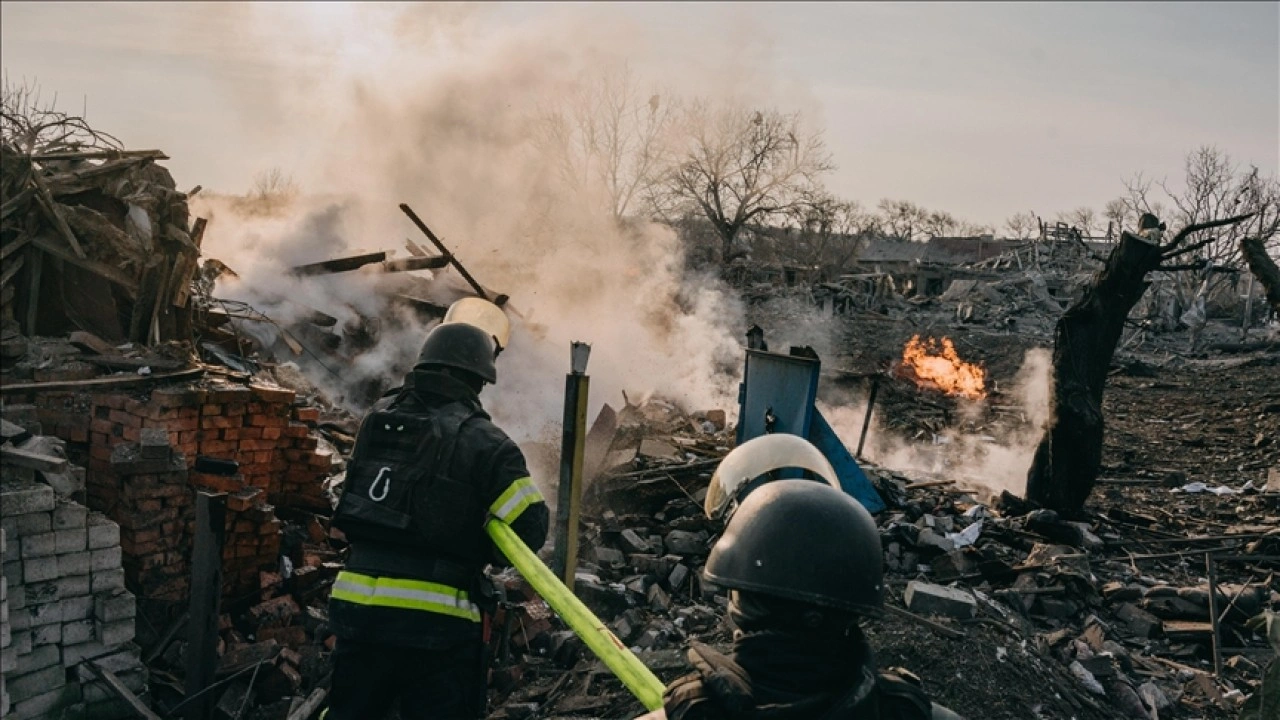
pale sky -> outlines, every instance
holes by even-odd
[[[1084,204],[1099,210],[1134,172],[1177,180],[1186,152],[1210,143],[1271,175],[1280,169],[1280,3],[932,3],[900,3],[516,4],[475,8],[495,28],[519,28],[534,21],[568,17],[589,18],[601,31],[645,38],[635,64],[643,73],[683,79],[682,91],[699,92],[699,78],[721,77],[733,65],[742,83],[755,81],[824,127],[838,169],[827,181],[834,192],[872,207],[881,197],[907,199],[967,220],[999,226],[1013,212],[1034,211],[1046,216]],[[243,191],[256,173],[274,166],[299,175],[323,148],[305,137],[308,115],[324,108],[300,107],[271,90],[282,77],[313,83],[306,52],[284,58],[268,50],[296,29],[284,23],[246,33],[240,22],[252,9],[238,3],[4,3],[0,7],[0,61],[9,82],[37,79],[47,99],[56,91],[62,109],[78,111],[86,104],[90,123],[121,138],[128,147],[165,149],[179,185]],[[359,10],[354,10],[337,44],[360,38]],[[287,11],[329,17],[337,6],[321,3]]]

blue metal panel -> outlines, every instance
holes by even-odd
[[[764,351],[747,349],[746,364],[742,389],[740,393],[740,410],[737,434],[738,445],[766,433],[765,416],[770,409],[777,419],[772,429],[773,433],[786,433],[806,437],[809,433],[817,390],[820,362],[811,358],[797,357]]]
[[[807,439],[820,450],[832,465],[837,474],[844,492],[856,499],[871,513],[877,513],[887,508],[870,481],[821,413],[815,409],[813,413],[813,423]]]

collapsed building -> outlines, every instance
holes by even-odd
[[[328,398],[296,366],[346,367],[378,344],[389,318],[359,314],[349,322],[305,306],[282,324],[244,304],[216,298],[217,282],[235,276],[235,259],[199,258],[206,221],[196,217],[156,151],[133,152],[84,139],[4,149],[0,353],[3,442],[0,710],[8,718],[181,714],[200,702],[202,717],[308,719],[323,705],[332,643],[324,605],[346,549],[328,523],[357,426],[349,408],[367,404],[391,378],[375,378],[346,398]],[[878,514],[893,613],[868,632],[884,657],[922,672],[929,693],[971,717],[1226,717],[1258,686],[1270,650],[1254,619],[1276,606],[1278,450],[1280,396],[1258,380],[1255,457],[1231,456],[1253,484],[1197,488],[1185,471],[1150,472],[1128,454],[1111,466],[1116,482],[1090,517],[1067,519],[976,488],[977,480],[940,461],[937,473],[882,468],[856,452],[884,510]],[[691,638],[723,648],[729,640],[724,594],[701,581],[700,568],[723,526],[700,512],[714,466],[736,443],[733,408],[686,409],[655,396],[600,413],[588,438],[588,472],[575,593],[665,681],[687,671],[680,647]],[[1009,395],[987,386],[982,407],[900,368],[903,342],[891,332],[866,332],[897,320],[982,329],[1011,344],[1014,329],[1043,336],[1091,272],[1088,248],[1074,242],[1030,243],[938,241],[862,255],[860,271],[827,282],[794,268],[757,273],[743,294],[761,301],[792,291],[823,316],[856,321],[868,363],[843,354],[830,358],[824,381],[859,388],[879,378],[878,425],[932,438],[957,425],[981,434],[1024,421]],[[641,708],[517,573],[497,574],[503,593],[493,624],[492,718],[632,716]],[[469,276],[442,245],[436,255],[409,241],[405,259],[380,251],[293,267],[298,278],[348,272],[374,273],[379,295],[429,324],[462,292],[502,300]],[[448,265],[469,281],[462,291],[413,273]],[[220,610],[206,633],[191,611],[213,595]],[[1260,378],[1274,371],[1274,351],[1237,366]],[[1118,384],[1142,382],[1143,365],[1129,363]],[[191,660],[212,647],[216,663],[204,673]],[[212,559],[196,550],[212,535],[221,549]],[[854,372],[841,367],[879,367],[887,354],[892,372]]]

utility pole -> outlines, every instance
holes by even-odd
[[[578,550],[579,507],[581,500],[589,377],[585,374],[591,345],[576,341],[571,344],[571,371],[566,377],[559,484],[552,569],[570,589],[574,587]]]

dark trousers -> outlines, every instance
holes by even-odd
[[[333,669],[329,708],[324,720],[382,720],[399,700],[400,720],[474,720],[483,716],[486,685],[481,666],[482,643],[478,642],[463,644],[443,650],[428,650],[359,642],[339,638],[332,657]]]

